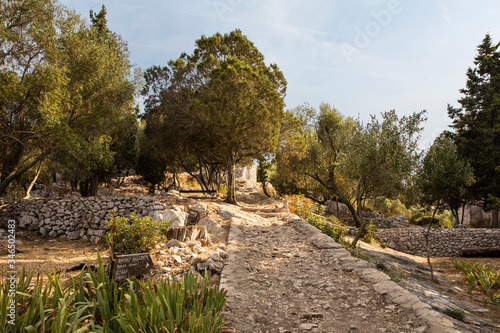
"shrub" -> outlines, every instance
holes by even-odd
[[[201,282],[189,272],[179,283],[172,277],[173,282],[163,279],[153,282],[134,279],[119,283],[111,280],[98,252],[98,268],[96,273],[82,269],[78,277],[70,280],[61,280],[58,274],[45,274],[49,283],[44,283],[42,278],[33,281],[33,271],[26,275],[23,269],[16,287],[15,325],[8,323],[10,297],[7,292],[7,285],[0,281],[0,331],[5,333],[18,332],[173,332],[221,332],[223,316],[220,312],[225,304],[226,290],[218,291],[214,288],[210,288],[208,275]]]
[[[429,224],[431,221],[432,220],[432,225],[435,227],[439,225],[439,220],[436,218],[433,219],[429,216],[423,216],[415,220],[415,223],[420,226],[424,226]]]
[[[454,218],[453,217],[451,211],[447,210],[446,209],[443,213],[437,216],[439,223],[439,225],[443,228],[453,228],[453,227],[455,224]]]
[[[494,304],[500,305],[500,269],[495,273],[490,265],[483,265],[468,261],[463,261],[461,262],[454,262],[455,268],[463,274],[470,293],[471,292],[478,287],[485,290],[486,293]]]
[[[313,203],[311,200],[306,198],[302,195],[294,195],[286,198],[289,203],[289,210],[303,219],[337,241],[342,243],[346,232],[346,230],[336,219],[328,220],[324,217],[317,214],[323,211],[324,207]]]
[[[373,243],[375,240],[375,238],[374,238],[377,227],[373,222],[373,220],[371,220],[369,224],[366,226],[364,231],[363,240],[367,243]]]
[[[137,218],[136,214],[131,214],[130,218],[116,216],[116,212],[112,212],[111,218],[108,222],[108,232],[103,241],[110,246],[112,253],[131,254],[151,251],[157,244],[166,240],[165,232],[170,225],[170,221],[153,221],[151,217]]]
[[[448,307],[448,308],[445,309],[444,313],[449,316],[458,320],[463,321],[465,316],[465,314],[464,310],[461,309]]]

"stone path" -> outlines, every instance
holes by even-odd
[[[245,203],[253,204],[258,199],[258,193],[248,193],[240,198],[243,208],[227,205],[223,206],[233,214],[228,246],[228,258],[222,273],[220,287],[227,289],[226,332],[280,332],[441,332],[456,332],[451,322],[431,309],[417,298],[388,279],[386,275],[378,272],[373,265],[353,257],[333,240],[294,215],[282,211],[275,201],[260,199],[262,209],[248,208]]]

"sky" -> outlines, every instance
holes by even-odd
[[[184,52],[190,54],[194,49],[195,41],[201,37],[240,29],[265,57],[266,64],[277,63],[287,81],[286,109],[307,103],[317,109],[322,101],[336,107],[343,115],[368,121],[371,114],[379,117],[382,112],[394,109],[399,116],[408,115],[416,111],[426,110],[428,119],[419,146],[425,150],[441,132],[448,129],[451,122],[447,114],[447,105],[459,106],[460,90],[465,87],[467,68],[472,67],[477,48],[488,32],[495,43],[500,41],[500,2],[496,0],[322,0],[198,0],[182,1],[160,0],[61,0],[62,4],[87,18],[91,9],[98,13],[104,3],[107,10],[108,27],[128,42],[131,61],[143,69],[156,65],[164,66],[172,59],[176,59]]]

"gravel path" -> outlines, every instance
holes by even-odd
[[[227,289],[226,332],[358,332],[455,332],[451,322],[434,313],[417,299],[387,279],[386,275],[379,273],[368,264],[352,257],[335,242],[292,214],[283,211],[275,201],[260,198],[258,193],[248,193],[240,198],[243,208],[224,205],[233,215],[228,247],[228,257],[221,278],[221,288]],[[259,209],[255,209],[255,202],[260,202]],[[393,300],[399,297],[399,303]],[[429,321],[429,315],[434,319]]]

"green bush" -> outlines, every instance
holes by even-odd
[[[111,218],[108,222],[108,233],[103,237],[104,242],[110,246],[112,253],[129,254],[147,252],[153,249],[159,243],[166,241],[166,231],[170,225],[170,221],[153,221],[151,217],[137,218],[136,214],[131,214],[130,218],[116,216],[116,212],[112,212]]]
[[[364,241],[367,243],[373,243],[375,240],[375,234],[377,227],[373,222],[372,219],[369,224],[365,227],[363,238],[363,242]]]
[[[377,211],[381,213],[387,217],[401,216],[405,216],[409,221],[412,217],[412,211],[406,208],[406,206],[398,199],[393,199],[381,198],[383,199],[378,198],[377,200],[373,199],[367,199],[365,203],[365,209],[368,211]]]
[[[471,222],[470,225],[471,228],[490,228],[491,226],[491,221],[487,219],[483,218],[476,220]]]
[[[465,314],[464,310],[461,309],[448,307],[448,308],[445,309],[444,313],[449,316],[458,320],[463,321],[465,317]]]
[[[226,290],[218,291],[214,288],[210,288],[208,275],[201,282],[191,273],[185,276],[180,283],[172,277],[173,282],[163,279],[153,282],[134,279],[119,283],[109,279],[109,273],[105,268],[98,252],[98,268],[96,273],[82,269],[78,277],[70,280],[61,280],[57,274],[44,274],[48,280],[45,284],[43,278],[33,281],[33,271],[28,274],[22,271],[17,282],[14,311],[15,321],[10,323],[9,310],[10,298],[7,285],[0,281],[0,332],[10,333],[15,332],[113,332],[117,333],[126,332],[221,332],[223,317],[221,311],[225,304]]]
[[[317,214],[323,212],[323,207],[314,203],[310,200],[301,195],[295,195],[287,197],[287,201],[289,202],[289,210],[297,215],[329,236],[333,238],[338,242],[342,243],[347,229],[341,225],[336,219],[328,220],[324,217]]]
[[[415,220],[415,223],[420,226],[424,226],[428,225],[431,221],[432,219],[432,224],[433,226],[437,226],[439,225],[439,221],[437,218],[433,218],[429,216],[423,216]]]
[[[494,304],[500,305],[500,269],[495,273],[490,265],[483,265],[468,261],[463,261],[459,262],[454,262],[454,267],[464,275],[464,279],[468,286],[469,292],[471,292],[478,287],[485,290],[486,293]]]
[[[437,216],[437,217],[439,221],[439,225],[443,228],[453,228],[454,224],[455,226],[455,221],[450,210],[446,210],[441,214]]]

